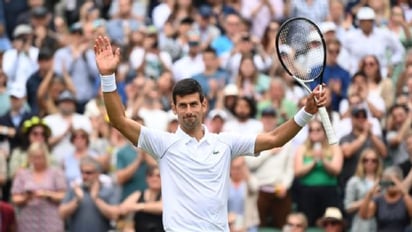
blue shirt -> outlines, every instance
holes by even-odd
[[[194,79],[199,82],[202,88],[203,92],[203,93],[206,97],[210,91],[210,87],[209,82],[212,79],[216,80],[219,84],[221,87],[226,86],[229,82],[229,76],[227,72],[221,69],[219,69],[212,75],[206,75],[203,73],[198,74],[192,77]],[[209,102],[210,109],[214,109],[216,99],[209,99],[208,98]]]
[[[341,101],[342,100],[347,98],[347,94],[348,88],[350,84],[351,78],[350,73],[341,67],[341,66],[337,65],[329,66],[331,65],[326,65],[323,76],[323,81],[325,84],[329,84],[330,80],[335,79],[333,80],[338,80],[342,83],[340,96],[335,93],[332,93],[332,98],[331,96],[332,104],[331,102],[332,110],[335,111],[339,111],[339,105]]]

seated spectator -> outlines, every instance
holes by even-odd
[[[134,231],[139,232],[163,232],[162,213],[161,185],[160,178],[160,172],[158,166],[150,166],[147,170],[146,176],[146,180],[148,187],[145,191],[137,191],[128,196],[120,205],[120,210],[123,215],[132,213],[133,217]]]
[[[230,172],[231,180],[229,191],[228,206],[228,215],[235,215],[235,222],[234,229],[242,231],[257,231],[259,223],[259,218],[257,206],[258,188],[258,180],[254,176],[249,173],[249,169],[246,164],[244,157],[238,157],[232,161]]]
[[[341,211],[338,208],[334,207],[328,207],[325,211],[324,216],[318,221],[318,225],[322,228],[323,228],[325,232],[344,232],[345,230],[345,222],[342,215]]]
[[[75,184],[69,188],[59,208],[59,214],[62,219],[67,220],[67,223],[69,231],[83,232],[100,231],[109,231],[112,227],[110,221],[117,219],[118,213],[117,206],[114,205],[118,203],[118,198],[115,193],[115,189],[101,184],[99,180],[99,176],[101,172],[100,163],[91,157],[87,156],[80,161],[80,166],[82,177],[82,184]]]
[[[332,206],[337,207],[341,204],[338,195],[338,181],[337,177],[341,171],[343,162],[342,152],[338,144],[328,145],[326,138],[321,122],[317,120],[312,120],[309,124],[309,136],[305,142],[297,148],[295,159],[295,177],[298,178],[297,198],[298,210],[308,216],[309,226],[314,226],[316,222],[322,215],[325,209]]]
[[[367,192],[371,190],[373,186],[381,177],[383,166],[382,159],[378,155],[373,149],[364,149],[361,155],[357,166],[355,175],[350,178],[346,186],[344,198],[344,205],[346,212],[350,214],[355,214],[352,220],[351,231],[376,231],[376,223],[374,218],[366,219],[368,220],[362,219],[359,215],[359,209],[365,196]]]
[[[360,207],[360,216],[364,219],[368,219],[374,217],[376,218],[377,226],[377,231],[404,231],[410,224],[412,216],[412,198],[402,184],[403,176],[401,169],[396,166],[390,166],[384,170],[381,181],[375,184],[371,190],[367,193]]]
[[[31,117],[33,118],[28,119],[23,122],[22,135],[23,140],[21,144],[16,148],[12,149],[10,157],[9,165],[9,169],[8,173],[10,178],[14,178],[17,172],[22,169],[28,169],[29,166],[27,150],[32,143],[39,142],[47,144],[51,134],[51,130],[45,123],[42,119],[36,116]],[[56,164],[51,156],[46,158],[50,161],[52,166]]]
[[[291,213],[287,216],[287,220],[282,230],[282,232],[304,232],[306,231],[308,226],[308,222],[306,217],[305,214],[304,214],[300,212],[293,212],[295,213]]]
[[[18,225],[18,231],[24,232],[27,231],[33,231],[54,232],[63,230],[63,222],[58,216],[58,205],[63,198],[66,190],[66,184],[64,180],[64,176],[60,169],[53,168],[49,167],[47,160],[48,150],[46,143],[34,142],[28,149],[28,154],[30,169],[19,171],[14,179],[12,189],[12,202],[18,207],[18,215],[17,219]]]

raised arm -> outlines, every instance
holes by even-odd
[[[260,151],[271,149],[275,147],[281,147],[293,138],[301,129],[312,117],[318,111],[318,107],[325,106],[327,100],[327,96],[323,87],[321,92],[318,85],[311,94],[307,98],[305,106],[296,114],[294,118],[290,119],[286,122],[272,131],[266,133],[262,133],[258,135],[256,140],[255,147],[255,153],[262,152]],[[315,97],[319,101],[315,103]]]
[[[113,52],[108,36],[99,36],[95,41],[94,49],[96,56],[96,62],[101,79],[101,83],[105,105],[111,125],[120,131],[132,144],[136,145],[140,134],[141,125],[138,123],[126,117],[124,107],[121,102],[120,97],[116,90],[116,82],[115,75],[120,59],[120,49],[118,48]]]

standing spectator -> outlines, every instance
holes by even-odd
[[[241,31],[241,19],[239,15],[235,13],[229,13],[231,14],[224,15],[224,34],[223,34],[212,41],[211,46],[216,50],[217,54],[219,57],[223,54],[232,50],[235,45],[235,41],[237,41],[239,36],[239,34]]]
[[[119,203],[115,193],[115,189],[110,186],[102,185],[99,180],[99,176],[101,172],[101,168],[99,163],[91,157],[87,156],[80,161],[80,166],[82,177],[82,184],[75,184],[69,188],[59,208],[59,214],[61,218],[67,220],[67,223],[69,231],[83,232],[100,231],[109,231],[112,227],[109,220],[117,219],[118,211],[115,204]]]
[[[376,56],[372,55],[367,55],[361,59],[360,64],[360,72],[364,73],[366,77],[366,82],[368,91],[368,99],[375,99],[382,98],[384,103],[382,106],[373,104],[368,105],[369,109],[374,117],[381,119],[385,114],[385,112],[393,105],[395,94],[394,96],[395,89],[393,85],[393,81],[391,79],[381,75],[380,69],[380,65],[379,61]]]
[[[63,230],[63,222],[58,216],[58,205],[63,198],[65,193],[66,187],[63,174],[60,169],[50,168],[47,160],[48,150],[46,143],[32,143],[28,150],[29,161],[31,169],[19,171],[14,180],[12,190],[12,202],[18,207],[19,211],[17,219],[18,225],[18,231],[24,232],[27,231],[38,231],[51,232]]]
[[[14,48],[6,51],[3,56],[2,68],[8,77],[8,86],[11,86],[12,83],[17,83],[20,85],[25,86],[26,82],[30,75],[36,71],[38,67],[37,61],[39,50],[38,48],[32,46],[33,30],[31,26],[23,24],[17,26],[13,33],[13,40]]]
[[[4,115],[9,109],[10,111],[10,98],[7,89],[7,79],[8,79],[5,73],[0,68],[0,116]]]
[[[118,0],[118,11],[116,15],[113,15],[111,19],[107,22],[106,27],[107,32],[112,41],[113,41],[117,44],[121,45],[125,45],[130,32],[138,29],[141,24],[143,20],[138,20],[136,16],[133,14],[133,10],[132,6],[133,0]]]
[[[292,144],[288,143],[281,148],[277,148],[261,152],[261,153],[257,158],[251,159],[246,159],[248,166],[251,170],[251,172],[259,181],[259,190],[257,203],[260,220],[260,227],[267,227],[280,228],[287,222],[287,216],[292,210],[292,198],[290,190],[294,177],[292,149]],[[264,132],[269,132],[277,127],[277,114],[274,108],[268,107],[262,111],[261,120]]]
[[[380,69],[382,76],[387,76],[390,70],[395,66],[401,62],[405,52],[404,48],[398,39],[389,31],[374,26],[375,18],[375,13],[371,7],[361,7],[356,16],[359,23],[359,28],[351,31],[347,34],[342,42],[342,44],[349,53],[350,57],[349,61],[351,62],[350,71],[353,74],[358,68],[359,62],[364,56],[374,54],[381,65],[381,69]],[[390,60],[387,60],[388,51],[391,53]]]
[[[221,33],[218,28],[214,25],[213,25],[211,21],[213,14],[212,8],[208,5],[203,5],[201,6],[200,6],[195,18],[195,22],[193,26],[193,30],[199,33],[201,42],[201,48],[205,48],[209,47],[212,41],[221,35]]]
[[[365,219],[368,219],[372,217],[376,218],[378,232],[389,231],[404,231],[410,224],[412,216],[412,199],[402,184],[403,178],[402,172],[398,166],[390,166],[384,170],[381,181],[375,184],[371,190],[367,193],[360,207],[360,216]],[[384,191],[379,192],[380,189]]]
[[[248,133],[253,134],[257,134],[263,131],[263,126],[262,122],[256,119],[256,104],[254,99],[246,96],[242,96],[237,99],[234,107],[235,119],[226,122],[224,126],[223,131],[227,132]]]
[[[176,81],[181,80],[187,78],[191,78],[195,75],[203,72],[205,68],[203,58],[200,49],[200,37],[196,34],[189,35],[188,45],[189,43],[189,51],[188,55],[184,56],[175,62],[172,69],[175,82]]]
[[[76,86],[76,100],[77,106],[76,108],[79,113],[84,113],[84,108],[86,103],[96,95],[96,79],[98,75],[96,64],[94,60],[94,54],[93,50],[89,48],[90,44],[83,36],[83,29],[80,23],[73,24],[70,29],[71,33],[70,39],[71,43],[65,47],[58,49],[55,54],[54,59],[54,70],[58,75],[63,76],[67,72],[71,76],[74,86]]]
[[[21,170],[27,170],[29,167],[29,163],[28,148],[34,143],[44,143],[48,144],[48,139],[50,138],[51,132],[50,128],[45,124],[44,120],[37,116],[33,116],[33,117],[26,119],[23,123],[21,136],[22,140],[16,148],[12,149],[9,160],[8,173],[10,178],[14,179],[16,174]],[[52,158],[49,153],[47,159],[50,165],[55,165]]]
[[[298,210],[304,213],[308,218],[309,226],[314,226],[316,222],[321,216],[323,211],[329,206],[340,207],[340,202],[338,196],[338,181],[337,177],[342,169],[342,164],[343,160],[342,153],[338,145],[328,145],[321,122],[317,120],[312,120],[309,124],[309,136],[304,143],[297,148],[294,160],[295,177],[298,182],[297,194],[298,200]]]
[[[45,78],[47,74],[51,71],[53,72],[53,62],[54,52],[48,48],[44,48],[39,51],[38,59],[37,57],[38,68],[28,79],[26,83],[27,98],[27,102],[30,107],[32,113],[38,115],[40,114],[39,103],[37,97],[37,92],[41,83]]]
[[[331,110],[338,112],[340,103],[343,99],[347,98],[347,94],[349,85],[350,85],[351,77],[348,71],[338,64],[338,57],[341,51],[341,43],[336,39],[332,39],[327,42],[327,57],[325,69],[323,75],[323,82],[328,85],[332,93],[331,100]]]
[[[194,2],[191,0],[175,0],[174,3],[167,21],[171,22],[171,25],[175,27],[176,26],[184,19],[187,18],[192,18],[192,20],[195,16],[196,9],[192,3]]]
[[[411,127],[412,118],[412,114],[406,105],[394,104],[391,108],[389,113],[390,113],[386,119],[386,139],[388,146],[388,155],[394,165],[396,165],[405,161],[408,160],[408,152],[406,147],[404,141],[406,141],[407,135]],[[403,176],[406,176],[405,172]]]
[[[258,188],[258,182],[257,178],[250,173],[245,161],[244,157],[238,157],[232,161],[230,171],[231,182],[229,190],[228,207],[229,215],[234,214],[237,222],[235,225],[235,230],[254,232],[258,232],[259,218],[257,206]]]
[[[146,180],[148,187],[146,190],[139,190],[134,192],[130,195],[120,204],[120,208],[121,214],[128,214],[132,213],[133,217],[134,231],[139,232],[163,232],[162,213],[163,210],[162,205],[160,172],[158,166],[149,166],[146,172]]]
[[[390,18],[388,23],[387,28],[394,33],[401,42],[406,49],[410,48],[412,44],[412,33],[410,25],[408,23],[405,18],[405,14],[401,6],[397,5],[393,5],[391,9]]]
[[[387,155],[387,149],[381,137],[377,135],[372,132],[372,124],[368,117],[367,111],[365,107],[358,105],[356,105],[351,108],[351,121],[352,129],[350,133],[344,136],[340,140],[340,144],[344,158],[343,168],[341,173],[339,176],[340,187],[342,191],[346,188],[346,184],[350,177],[355,174],[357,164],[358,164],[361,153],[364,149],[369,148],[375,149],[377,153],[381,158],[385,158]]]
[[[73,150],[70,140],[72,130],[77,129],[82,129],[89,133],[90,133],[92,128],[90,120],[87,116],[82,115],[75,112],[76,106],[75,97],[67,90],[62,92],[59,96],[57,103],[58,108],[58,112],[47,116],[44,119],[45,123],[50,127],[51,131],[51,137],[49,141],[52,148],[53,146],[52,153],[60,164],[66,154]]]
[[[359,212],[360,207],[365,196],[372,188],[374,185],[381,177],[383,169],[383,164],[382,160],[378,155],[373,149],[368,148],[363,150],[358,163],[357,166],[355,175],[350,178],[345,189],[344,206],[347,213],[354,215],[351,227],[351,231],[376,231],[376,223],[374,217],[366,220],[361,218]]]
[[[251,31],[252,35],[258,37],[259,39],[263,36],[265,28],[267,27],[272,19],[282,19],[284,15],[283,16],[284,10],[284,1],[278,0],[261,0],[255,1],[241,0],[241,13],[243,17],[247,20],[251,21]]]
[[[289,6],[287,6],[289,10],[288,15],[290,17],[305,17],[312,20],[317,23],[319,23],[325,21],[329,13],[328,10],[329,10],[328,1],[326,0],[293,0],[289,2],[288,1]]]
[[[205,68],[204,72],[198,74],[192,77],[197,81],[198,81],[201,86],[205,96],[207,96],[209,108],[211,109],[215,108],[216,103],[219,92],[219,90],[223,89],[229,82],[229,77],[227,72],[219,67],[219,61],[216,53],[214,49],[208,46],[202,53],[204,66]]]

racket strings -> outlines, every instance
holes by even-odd
[[[315,25],[312,24],[304,20],[293,20],[282,26],[279,32],[277,39],[278,46],[281,61],[287,70],[293,75],[303,81],[311,81],[318,77],[321,74],[325,57],[325,52],[321,36]]]

